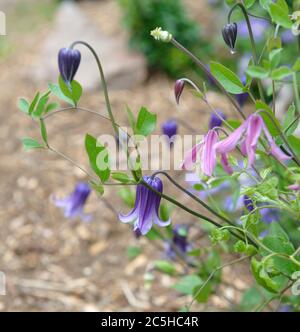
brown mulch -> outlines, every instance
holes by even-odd
[[[38,137],[38,126],[16,108],[18,96],[32,97],[37,88],[27,81],[22,74],[24,67],[33,62],[52,23],[41,24],[35,31],[17,31],[13,36],[13,50],[1,63],[0,102],[0,136],[1,140],[0,155],[0,175],[1,179],[0,204],[0,270],[5,272],[7,280],[7,296],[0,296],[0,310],[5,311],[139,311],[143,310],[160,311],[178,310],[190,300],[181,296],[169,287],[176,281],[170,277],[156,273],[152,288],[145,287],[143,277],[146,271],[151,270],[153,260],[161,258],[163,253],[144,239],[136,240],[128,227],[118,222],[116,215],[112,213],[94,192],[89,199],[86,210],[94,215],[93,222],[84,225],[80,220],[70,221],[64,219],[61,212],[51,202],[50,198],[53,193],[63,196],[71,192],[77,180],[83,180],[84,176],[64,161],[45,151],[23,152],[19,138],[26,136]],[[112,105],[119,122],[126,125],[125,105],[128,104],[136,113],[141,105],[147,106],[150,111],[157,113],[159,123],[170,117],[180,117],[188,120],[200,133],[209,116],[206,108],[188,93],[183,96],[180,109],[176,106],[173,96],[173,82],[163,76],[156,76],[147,83],[132,90],[112,91],[111,96]],[[62,114],[49,120],[49,137],[53,145],[87,166],[83,144],[84,134],[88,132],[92,134],[111,133],[111,129],[108,123],[96,121],[85,114]],[[113,15],[118,12],[115,1],[83,2],[82,9],[94,16],[108,20],[117,24],[118,13],[113,21]],[[228,286],[224,291],[226,299],[218,294],[213,297],[208,306],[195,305],[194,310],[224,310],[240,296],[237,290]],[[82,104],[89,108],[105,112],[103,97],[98,93],[83,96]],[[124,206],[116,194],[116,188],[108,188],[104,197],[112,203],[119,212]],[[126,255],[128,245],[141,245],[144,252],[131,262]],[[222,98],[212,93],[210,97],[215,106],[231,111]],[[179,211],[174,218],[174,222],[197,222],[192,218]],[[239,268],[240,277],[236,279],[236,287],[241,288],[248,287],[242,279],[248,272]],[[236,275],[234,267],[228,271],[228,275]],[[166,185],[166,191],[173,192],[171,186]],[[112,25],[108,31],[115,31]]]

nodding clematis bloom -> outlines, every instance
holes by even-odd
[[[216,127],[221,127],[224,119],[225,121],[226,119],[226,115],[220,110],[216,110],[217,114],[213,113],[212,113],[209,124],[209,129],[212,129]],[[218,114],[219,116],[216,115]]]
[[[80,217],[83,221],[87,222],[91,220],[92,216],[91,214],[85,214],[83,211],[84,206],[91,192],[91,189],[87,183],[78,183],[76,186],[74,191],[67,197],[63,199],[58,199],[54,197],[53,199],[56,206],[64,209],[64,216],[67,218],[73,218]]]
[[[75,76],[76,73],[79,67],[79,66],[81,59],[81,54],[78,50],[71,48],[63,48],[59,50],[58,59],[58,63],[60,74],[62,78],[67,85],[70,85]]]
[[[291,157],[282,152],[280,148],[276,145],[263,120],[259,114],[251,114],[248,118],[243,124],[222,141],[218,142],[214,145],[215,152],[221,154],[221,161],[225,170],[227,170],[227,167],[224,167],[224,163],[227,159],[227,154],[235,149],[238,144],[241,143],[241,149],[243,154],[248,157],[248,166],[252,166],[254,162],[255,158],[255,154],[258,140],[263,132],[269,144],[270,149],[269,153],[274,156],[277,160],[283,161],[291,159]],[[222,163],[222,157],[224,160]]]
[[[187,239],[188,235],[188,227],[184,225],[176,225],[173,230],[173,236],[171,242],[172,243],[166,243],[166,253],[169,258],[172,259],[176,257],[176,251],[177,249],[179,253],[183,255],[186,255],[188,251],[190,251],[192,247],[190,243],[189,243]]]
[[[159,216],[159,209],[161,198],[161,196],[151,190],[142,184],[138,184],[136,191],[136,198],[134,207],[132,211],[127,215],[119,214],[119,218],[121,222],[126,223],[134,222],[134,233],[139,234],[146,235],[151,229],[153,224],[163,227],[170,225],[170,220],[166,221],[161,220]],[[147,184],[160,193],[164,192],[163,191],[163,184],[161,180],[157,177],[143,176],[143,179]]]
[[[218,135],[214,129],[208,131],[204,138],[201,142],[197,144],[186,154],[182,165],[182,169],[187,170],[191,169],[194,164],[197,160],[198,152],[200,155],[200,166],[203,173],[209,176],[211,176],[216,165],[217,161],[216,156],[216,152],[214,146],[218,140]]]
[[[173,143],[173,139],[175,135],[176,137],[178,127],[177,122],[174,120],[166,120],[162,125],[162,130],[163,134],[167,136],[169,139],[169,143]]]

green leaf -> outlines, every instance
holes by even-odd
[[[195,275],[187,275],[180,279],[173,287],[175,289],[179,292],[185,295],[193,295],[194,293],[195,288],[196,288],[202,285],[203,283],[202,279],[199,276]]]
[[[130,108],[127,105],[126,110],[128,118],[129,124],[133,131],[135,131],[136,124],[135,123],[135,119],[133,114]]]
[[[154,262],[154,268],[162,272],[170,275],[174,275],[176,271],[176,269],[175,265],[170,262],[163,260],[158,260]]]
[[[254,276],[258,284],[260,285],[272,293],[276,293],[278,292],[280,288],[280,284],[279,284],[274,280],[270,277],[264,269],[263,265],[254,258],[252,258],[251,263],[251,269]]]
[[[253,287],[249,289],[244,293],[240,303],[240,305],[243,311],[249,312],[254,310],[256,308],[262,303],[264,299],[262,294],[261,293],[256,287]]]
[[[268,10],[269,8],[269,6],[272,2],[272,0],[260,0],[260,5],[263,9]]]
[[[268,77],[269,73],[266,69],[261,67],[252,65],[253,66],[249,66],[246,72],[248,75],[254,78],[264,79]]]
[[[128,174],[120,172],[114,172],[111,174],[112,178],[113,179],[122,183],[132,183],[135,181],[129,177]]]
[[[292,21],[291,20],[289,17],[288,8],[286,3],[284,0],[280,0],[276,2],[278,3],[271,3],[269,6],[269,12],[272,19],[275,23],[280,25],[288,29],[290,29],[292,25]]]
[[[27,151],[33,149],[40,148],[44,148],[44,146],[42,145],[35,139],[27,137],[26,137],[22,139],[22,142],[24,150]]]
[[[207,282],[205,286],[201,286],[195,287],[194,292],[194,296],[197,301],[197,302],[202,303],[206,303],[208,300],[210,295],[211,295],[213,288],[212,289],[212,284],[211,282]],[[201,288],[201,292],[200,290]]]
[[[48,104],[49,97],[48,97],[51,92],[52,91],[49,91],[42,95],[37,104],[36,108],[32,113],[33,116],[39,118],[43,113],[45,109],[47,102]]]
[[[255,4],[256,0],[244,0],[245,7],[248,9],[250,8]]]
[[[42,119],[40,119],[40,123],[41,133],[43,140],[46,145],[48,145],[48,139],[47,132],[44,120]]]
[[[136,134],[139,135],[147,136],[149,135],[155,130],[157,118],[156,114],[153,114],[148,111],[145,107],[142,107],[139,112],[136,125]]]
[[[294,121],[297,115],[296,109],[294,104],[291,104],[284,118],[283,124],[283,128],[286,135],[288,136],[292,135],[299,125],[300,119],[299,119],[291,126],[290,126]]]
[[[85,146],[87,153],[88,154],[91,167],[97,175],[98,175],[102,182],[106,182],[109,178],[110,177],[109,158],[108,152],[106,148],[92,136],[88,134],[87,134],[85,138]]]
[[[292,68],[294,71],[300,71],[300,58],[298,58],[294,64]]]
[[[61,91],[65,96],[66,97],[72,100],[75,105],[77,104],[82,94],[82,88],[80,84],[80,83],[75,80],[72,80],[71,85],[69,86],[65,83],[61,76],[59,76],[58,83],[59,81],[59,86]]]
[[[240,94],[244,92],[245,88],[245,87],[237,75],[223,65],[219,63],[215,62],[210,62],[210,67],[212,75],[213,75],[224,88],[224,89],[230,93],[235,94]]]
[[[75,106],[74,101],[70,98],[66,97],[61,90],[58,84],[49,83],[48,88],[49,86],[50,91],[58,98],[63,101],[71,105],[71,106]]]
[[[269,233],[263,240],[264,245],[276,253],[291,255],[295,250],[293,244],[291,243],[287,234],[278,222],[273,222],[270,226]],[[298,267],[292,262],[288,259],[283,257],[278,257],[274,256],[273,258],[274,266],[277,270],[283,273],[291,275],[294,272],[298,270]]]
[[[281,80],[286,77],[290,76],[292,73],[291,69],[288,67],[283,66],[273,70],[271,73],[271,79],[276,80]]]
[[[273,137],[278,136],[279,134],[279,132],[273,122],[274,121],[280,129],[280,124],[276,117],[275,117],[271,108],[266,104],[260,100],[257,100],[256,103],[256,110],[265,110],[270,116],[262,112],[260,112],[260,115],[263,119],[267,128],[272,136]],[[269,118],[271,117],[273,120],[273,121]]]
[[[100,184],[93,181],[90,181],[90,184],[92,188],[102,196],[104,193],[104,189],[103,185]]]
[[[292,150],[294,150],[297,155],[300,155],[300,138],[293,135],[291,135],[287,137],[288,141],[291,146]]]
[[[269,58],[271,66],[272,69],[276,68],[279,64],[281,59],[281,53],[283,49],[281,48],[279,49],[275,49],[269,54]]]
[[[27,114],[29,113],[29,105],[28,101],[24,98],[20,98],[18,102],[18,108],[23,112]]]
[[[30,116],[34,110],[39,99],[40,94],[41,93],[37,92],[34,98],[29,107],[28,113],[29,113]]]
[[[59,104],[55,102],[51,103],[50,103],[47,105],[44,113],[46,114],[58,108],[59,106]]]

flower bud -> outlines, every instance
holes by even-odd
[[[179,104],[180,97],[183,91],[185,85],[185,81],[181,79],[180,79],[175,82],[175,84],[174,91],[177,104]]]
[[[228,24],[227,24],[223,27],[222,32],[223,38],[226,44],[227,44],[231,51],[231,53],[235,53],[234,49],[236,41],[237,35],[237,24],[235,23],[230,23]]]
[[[172,34],[167,31],[162,30],[162,28],[160,27],[155,28],[157,29],[152,30],[150,34],[155,38],[153,39],[160,41],[165,42],[167,43],[171,41],[173,37]]]
[[[174,120],[166,120],[162,125],[162,130],[163,134],[167,136],[169,139],[169,143],[172,144],[174,139],[174,136],[176,136],[178,127],[177,122]]]
[[[249,196],[245,195],[243,197],[243,201],[244,205],[250,213],[251,212],[255,209],[254,208],[253,201],[252,200]]]
[[[224,119],[225,120],[226,120],[226,116],[222,111],[218,110],[216,110],[217,114],[213,113],[212,113],[209,124],[209,129],[212,129],[216,127],[221,127]],[[218,114],[219,116],[216,115]]]
[[[58,63],[60,74],[62,78],[67,85],[70,85],[75,76],[76,73],[79,67],[80,62],[81,58],[81,54],[78,50],[70,48],[63,48],[59,50],[58,59]]]

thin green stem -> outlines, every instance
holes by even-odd
[[[190,197],[205,208],[207,210],[213,214],[221,220],[229,224],[230,225],[234,226],[234,223],[229,220],[215,211],[203,201],[189,191],[184,188],[167,173],[163,171],[158,171],[154,173],[153,172],[152,177],[154,177],[160,174],[164,176],[174,185],[180,190]]]
[[[259,113],[263,113],[267,115],[272,122],[273,124],[276,128],[278,132],[286,146],[290,151],[291,154],[292,152],[295,161],[298,165],[299,167],[300,165],[300,160],[296,154],[293,150],[285,136],[281,129],[277,124],[275,120],[273,118],[270,113],[264,110],[260,110],[256,112]]]
[[[52,147],[48,144],[48,149],[62,158],[69,162],[74,166],[81,170],[84,173],[91,179],[93,180],[95,179],[94,176],[85,169],[75,161],[63,153],[59,151]]]
[[[275,117],[276,111],[276,96],[275,85],[275,81],[272,81],[272,89],[273,101],[272,108],[273,114]]]
[[[228,263],[226,263],[218,267],[214,270],[211,273],[204,283],[201,286],[194,296],[191,302],[188,306],[187,309],[190,310],[197,298],[201,292],[205,287],[218,271],[219,271],[226,267],[231,266],[238,263],[250,258],[250,257],[246,256],[248,257],[241,257],[232,261]]]
[[[86,47],[90,50],[94,57],[96,61],[99,71],[103,88],[103,91],[105,99],[106,106],[108,113],[109,117],[111,120],[113,129],[116,136],[117,137],[119,137],[118,127],[113,114],[110,101],[109,98],[108,90],[104,73],[100,60],[96,52],[91,45],[90,46],[87,42],[81,41],[76,41],[72,43],[70,47],[72,48],[80,44]],[[128,148],[126,148],[127,158],[130,165],[131,172],[136,181],[138,181],[139,177],[136,172],[133,168],[131,164],[131,161],[129,153]]]
[[[293,84],[294,94],[296,106],[296,110],[298,115],[300,114],[300,101],[298,85],[297,80],[297,76],[295,72],[293,74]]]
[[[296,117],[291,123],[284,131],[284,134],[286,134],[290,128],[292,128],[294,124],[298,121],[299,121],[300,117],[300,112]]]
[[[224,123],[226,127],[232,131],[234,131],[234,128],[214,109],[211,105],[206,98],[206,96],[204,96],[203,100],[208,107],[209,107],[210,111],[211,111]],[[202,92],[196,84],[191,80],[187,78],[182,78],[181,80],[188,83],[189,84],[200,94],[202,94]]]
[[[93,55],[95,59],[96,60],[100,75],[104,93],[107,110],[112,123],[113,128],[116,136],[118,137],[118,131],[116,123],[113,114],[110,101],[105,77],[103,69],[99,58],[96,52],[91,45],[84,41],[76,41],[72,43],[70,47],[73,48],[77,45],[81,44],[89,49]]]
[[[195,64],[199,66],[206,75],[211,76],[214,82],[219,89],[223,92],[239,113],[242,117],[244,119],[246,118],[242,110],[235,100],[224,88],[219,82],[219,81],[214,78],[206,67],[193,53],[188,50],[176,40],[172,37],[171,43],[177,48],[183,52],[191,58]]]
[[[210,218],[199,213],[191,209],[179,202],[173,198],[169,196],[158,191],[151,186],[149,184],[142,180],[140,183],[141,184],[148,188],[150,190],[158,195],[163,198],[182,209],[190,214],[208,222],[212,224],[218,228],[222,228],[222,225],[216,222]],[[232,235],[241,240],[243,240],[244,239],[237,234],[231,231],[230,231]]]
[[[234,10],[239,7],[241,10],[245,18],[249,34],[251,46],[253,57],[254,64],[257,65],[259,64],[258,59],[257,51],[255,42],[251,25],[248,13],[246,9],[242,3],[236,3],[231,9],[228,15],[228,22],[230,23],[231,16]],[[259,79],[257,82],[261,100],[264,101],[265,101],[264,94],[261,82]]]

